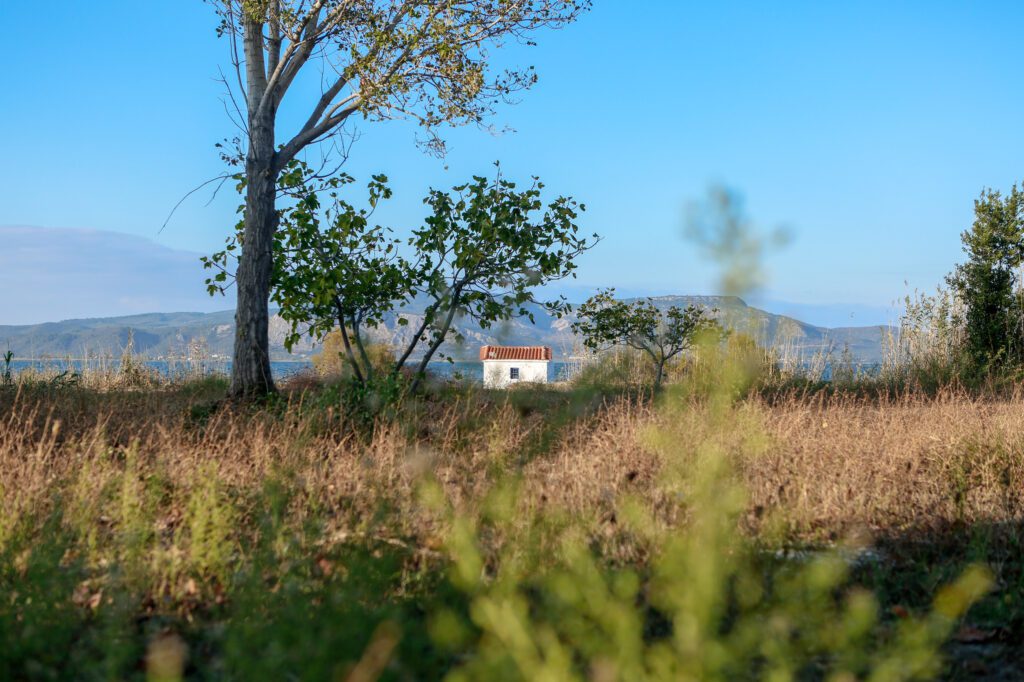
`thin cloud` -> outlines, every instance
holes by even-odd
[[[207,274],[199,261],[200,254],[168,248],[142,237],[121,233],[97,230],[19,226],[0,226],[0,324],[29,324],[75,318],[102,317],[154,312],[187,311],[206,312],[231,308],[234,302],[231,298],[208,296],[203,282]]]

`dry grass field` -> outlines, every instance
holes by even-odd
[[[443,386],[370,422],[354,422],[337,403],[337,395],[311,378],[297,378],[278,399],[257,407],[221,404],[224,387],[217,378],[147,388],[62,386],[27,382],[0,391],[0,583],[6,596],[0,608],[1,677],[58,680],[77,670],[82,678],[217,679],[353,679],[489,678],[483,666],[503,629],[481,615],[485,589],[459,572],[500,578],[506,566],[518,566],[520,582],[561,562],[569,533],[602,570],[628,569],[644,585],[677,538],[702,528],[703,504],[724,504],[724,526],[703,542],[731,557],[738,536],[753,555],[797,564],[838,548],[854,557],[825,594],[852,588],[870,590],[877,600],[876,639],[892,646],[902,619],[926,615],[937,591],[973,565],[987,566],[993,587],[967,615],[949,621],[946,664],[877,679],[1013,679],[1024,623],[1020,547],[1024,485],[1024,397],[982,397],[952,390],[933,395],[867,396],[850,391],[755,392],[727,400],[671,389],[655,401],[633,393],[533,389],[503,393]],[[811,667],[794,665],[793,676],[815,680],[828,655],[806,644]],[[625,662],[608,678],[594,661],[579,668],[585,679],[629,679]],[[642,615],[643,647],[659,639],[659,616]],[[530,679],[529,668],[506,642],[520,673],[508,679]],[[688,673],[692,679],[730,679],[707,670]],[[849,667],[852,680],[866,674],[866,659]],[[714,470],[714,493],[701,473]],[[750,660],[774,660],[762,650]],[[727,468],[708,468],[709,456]]]

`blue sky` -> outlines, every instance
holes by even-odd
[[[414,125],[358,123],[359,135],[346,170],[359,179],[383,171],[391,177],[396,196],[378,218],[397,227],[413,225],[422,214],[421,198],[429,186],[449,187],[501,160],[508,177],[540,176],[554,192],[574,195],[589,206],[581,225],[606,239],[580,262],[579,290],[612,284],[627,293],[715,293],[715,271],[682,236],[684,207],[718,183],[743,194],[749,216],[765,229],[786,226],[794,239],[767,261],[771,279],[759,298],[769,307],[823,324],[883,322],[889,305],[914,288],[932,289],[961,256],[959,234],[971,222],[972,202],[984,186],[1007,188],[1024,177],[1024,129],[1019,122],[1024,96],[1017,85],[1024,49],[1018,34],[1024,6],[1008,2],[635,2],[596,0],[594,11],[564,31],[542,34],[537,48],[517,47],[499,52],[498,64],[536,65],[541,81],[514,106],[502,107],[491,123],[516,130],[499,136],[472,127],[449,132],[450,155],[442,162],[416,150]],[[0,74],[0,126],[7,151],[0,167],[0,224],[95,229],[146,237],[163,248],[206,254],[220,245],[232,226],[237,199],[229,189],[207,206],[208,193],[188,200],[161,234],[156,234],[168,211],[187,190],[222,169],[213,143],[234,133],[221,102],[216,68],[227,65],[226,44],[216,38],[211,8],[198,0],[107,1],[100,3],[62,2],[52,7],[43,30],[9,30],[7,47],[13,67]],[[0,3],[0,24],[35,28],[40,22],[29,3]],[[20,309],[17,294],[0,304],[0,324],[48,314],[45,304]],[[54,281],[42,267],[30,282],[0,279],[0,288],[51,290]],[[300,112],[301,98],[282,115],[279,136],[287,136]],[[195,282],[196,300],[202,302],[202,281]]]

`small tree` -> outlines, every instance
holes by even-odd
[[[535,178],[525,191],[498,175],[493,181],[481,176],[448,192],[433,189],[424,201],[432,212],[408,240],[395,239],[387,228],[370,226],[369,219],[378,201],[391,195],[383,176],[375,176],[369,187],[369,209],[356,209],[340,198],[339,191],[353,180],[347,176],[332,178],[326,183],[331,203],[323,208],[312,170],[296,161],[279,182],[292,196],[295,206],[282,212],[275,244],[272,300],[280,306],[279,314],[292,325],[285,343],[289,348],[305,334],[320,339],[337,328],[356,381],[363,383],[374,379],[374,365],[366,353],[365,332],[414,299],[425,302],[424,310],[389,372],[394,379],[421,348],[410,390],[418,388],[427,367],[447,339],[460,337],[453,324],[461,317],[485,328],[517,316],[534,317],[528,306],[538,305],[559,318],[571,309],[564,297],[541,301],[536,298],[536,287],[574,275],[576,258],[594,244],[581,236],[575,221],[584,206],[564,196],[545,204],[541,198],[544,185]],[[226,249],[204,260],[207,267],[219,270],[208,282],[212,293],[222,289],[230,275],[228,264],[244,235],[240,233],[230,239]],[[409,325],[409,317],[398,315],[397,324]]]
[[[650,357],[655,369],[655,389],[660,388],[667,362],[692,346],[700,336],[711,336],[720,340],[725,333],[719,323],[711,316],[715,311],[691,305],[684,308],[673,306],[663,311],[656,307],[651,299],[640,299],[630,302],[614,299],[614,288],[599,292],[581,305],[578,311],[578,321],[572,325],[573,330],[582,336],[585,346],[593,350],[601,350],[616,346],[626,346],[641,351]]]
[[[306,333],[319,339],[333,329],[337,329],[356,380],[362,383],[375,379],[375,364],[369,356],[362,330],[365,326],[375,327],[400,303],[407,301],[413,293],[414,280],[408,262],[398,255],[397,248],[401,243],[388,228],[370,225],[369,218],[380,200],[392,196],[383,175],[374,176],[368,186],[368,209],[356,209],[339,197],[339,191],[354,180],[346,175],[335,176],[324,182],[332,203],[321,213],[320,200],[311,177],[313,173],[305,164],[295,163],[292,170],[282,176],[281,183],[296,195],[297,203],[283,215],[275,243],[276,254],[271,299],[280,306],[280,316],[292,325],[285,344],[289,349],[301,338],[303,325]]]
[[[541,301],[536,298],[536,287],[571,276],[575,278],[576,258],[596,243],[580,236],[575,220],[585,206],[568,197],[559,197],[545,205],[540,197],[544,186],[536,177],[529,188],[518,192],[516,184],[501,177],[500,172],[495,180],[477,176],[471,182],[454,188],[451,193],[433,190],[424,201],[433,210],[422,228],[415,230],[409,242],[417,254],[415,273],[417,294],[429,301],[421,321],[396,364],[396,372],[405,364],[421,342],[428,344],[416,370],[413,389],[419,384],[431,359],[451,335],[454,321],[459,318],[472,320],[483,329],[520,315],[535,321],[527,305],[540,305],[559,319],[572,308],[563,298]]]
[[[320,352],[312,356],[311,360],[317,373],[322,376],[329,377],[350,377],[354,376],[353,368],[344,345],[340,329],[334,329],[323,337]],[[368,342],[364,348],[371,367],[377,369],[380,374],[389,372],[394,361],[394,353],[392,348],[385,344],[377,342]]]
[[[284,343],[289,351],[305,334],[321,341],[332,330],[337,330],[354,377],[360,383],[374,379],[374,364],[370,359],[360,330],[366,325],[375,326],[399,303],[408,299],[413,293],[413,274],[408,262],[398,256],[396,248],[402,242],[391,236],[390,229],[370,225],[369,220],[379,201],[392,196],[385,176],[374,176],[368,186],[368,209],[357,209],[340,197],[340,192],[355,181],[344,173],[323,180],[303,162],[293,160],[278,181],[279,191],[290,198],[290,207],[280,211],[279,226],[274,238],[274,267],[271,279],[271,300],[279,306],[279,315],[291,325]],[[240,223],[237,233],[229,239],[225,249],[203,260],[205,266],[219,271],[206,281],[211,294],[222,291],[230,275],[229,263],[245,238]],[[327,191],[329,204],[322,206],[320,191]]]
[[[1020,362],[1024,353],[1024,342],[1021,291],[1018,270],[1024,259],[1024,192],[1015,185],[1004,198],[999,191],[985,190],[975,202],[975,219],[971,229],[961,235],[968,261],[958,266],[947,280],[966,308],[965,318],[968,349],[977,366],[989,368],[999,364]]]

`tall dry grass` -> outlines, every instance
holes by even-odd
[[[577,401],[561,392],[539,392],[548,407],[535,407],[537,393],[513,403],[486,392],[465,391],[453,399],[422,403],[368,433],[350,430],[341,415],[309,407],[310,396],[299,392],[275,411],[226,408],[207,413],[204,389],[96,392],[81,388],[62,390],[57,400],[50,391],[9,393],[0,399],[0,460],[3,525],[11,527],[25,509],[38,513],[61,490],[100,491],[131,464],[141,479],[158,478],[162,481],[161,526],[171,530],[196,487],[212,476],[240,496],[259,489],[270,476],[286,474],[301,482],[302,495],[294,504],[328,510],[338,533],[354,532],[384,503],[393,506],[397,533],[412,537],[430,532],[416,505],[416,485],[427,474],[441,483],[451,499],[470,508],[495,481],[512,473],[522,477],[523,503],[535,508],[561,508],[593,521],[593,531],[602,533],[621,494],[638,495],[655,510],[662,505],[664,471],[675,455],[652,443],[651,433],[668,427],[680,442],[700,440],[707,423],[699,398],[684,412],[666,412],[633,397]],[[752,447],[738,426],[730,450],[748,491],[751,518],[783,518],[793,540],[821,540],[858,528],[884,534],[915,528],[936,531],[962,524],[1019,524],[1024,507],[1024,395],[995,400],[949,389],[933,397],[917,394],[866,398],[844,393],[793,394],[768,401],[751,396],[736,413],[763,425],[764,440]]]
[[[565,532],[580,535],[602,564],[656,572],[669,540],[700,519],[701,482],[688,474],[707,466],[707,443],[742,493],[738,531],[769,548],[828,545],[847,538],[943,543],[963,539],[962,528],[995,528],[992,557],[1003,558],[1021,523],[1020,492],[1024,483],[1024,398],[987,399],[956,392],[866,398],[842,392],[738,397],[729,389],[724,408],[709,373],[696,393],[668,392],[654,401],[643,395],[536,389],[499,393],[466,388],[446,389],[410,403],[368,429],[323,400],[324,389],[311,380],[296,380],[279,401],[244,408],[221,402],[224,384],[211,380],[146,388],[64,386],[27,382],[0,395],[0,579],[47,584],[39,575],[57,575],[51,591],[34,594],[33,601],[71,599],[72,609],[38,616],[51,632],[81,617],[85,622],[45,648],[71,647],[101,614],[130,613],[119,641],[136,643],[118,655],[128,662],[145,654],[138,647],[164,642],[168,622],[193,645],[224,652],[225,666],[259,675],[261,667],[247,668],[246,647],[284,641],[307,626],[307,608],[345,608],[330,627],[344,633],[353,657],[393,636],[375,626],[395,618],[408,599],[434,593],[452,558],[452,529],[472,526],[479,575],[500,575],[500,566],[519,566],[519,575],[542,574],[564,555]],[[360,569],[377,576],[381,556],[395,559],[379,592],[351,579]],[[319,654],[296,644],[292,652],[278,652],[278,670],[288,671]],[[404,637],[406,666],[424,659],[415,639]],[[425,480],[436,486],[449,512],[424,498]],[[273,635],[242,614],[253,608],[278,629]],[[490,588],[470,582],[472,599],[497,600]],[[1017,568],[996,564],[997,580],[1009,579]],[[458,662],[432,650],[441,670]],[[374,594],[388,596],[382,611],[370,609]],[[15,641],[33,656],[44,658],[24,637]],[[56,553],[47,563],[36,554],[50,545]],[[218,677],[214,667],[195,676]]]
[[[936,532],[970,524],[1020,524],[1024,509],[1024,400],[1020,395],[997,401],[950,389],[933,397],[915,394],[866,398],[839,393],[796,394],[769,402],[753,398],[739,411],[764,425],[766,439],[753,455],[740,427],[731,449],[749,494],[751,519],[783,516],[792,540],[807,541],[835,538],[854,529],[880,534],[903,533],[909,529]],[[526,489],[544,499],[554,499],[580,513],[594,512],[626,490],[641,493],[654,507],[659,504],[658,474],[665,465],[664,456],[649,445],[647,433],[664,424],[666,417],[650,407],[623,402],[612,405],[593,418],[578,421],[568,428],[560,445],[550,456],[533,461],[523,472],[530,482]],[[700,439],[704,424],[701,406],[693,406],[685,423],[670,424],[682,438]]]

